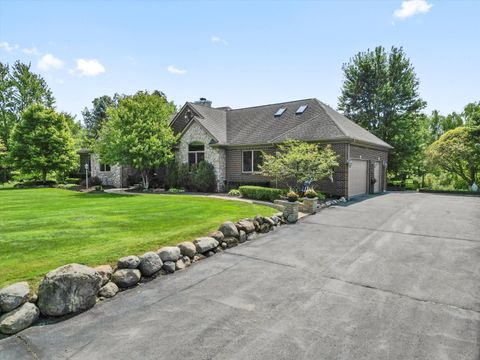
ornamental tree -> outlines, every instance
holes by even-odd
[[[289,140],[284,143],[278,145],[277,151],[273,154],[263,153],[263,163],[260,168],[262,174],[268,176],[286,183],[290,188],[299,189],[305,181],[310,181],[315,182],[332,176],[334,168],[339,165],[336,154],[330,145],[323,147],[318,144],[304,142],[296,140]]]
[[[169,120],[176,109],[173,102],[168,102],[164,94],[157,91],[151,94],[145,91],[141,91],[132,96],[126,96],[118,101],[118,106],[107,108],[107,120],[101,128],[95,148],[102,162],[132,167],[140,172],[142,179],[142,184],[145,189],[149,188],[150,174],[151,170],[168,163],[174,157],[173,148],[177,139],[169,125]]]
[[[64,115],[57,113],[52,108],[47,108],[40,104],[34,104],[23,111],[20,122],[16,126],[12,139],[11,159],[18,169],[26,173],[40,173],[44,183],[48,174],[52,172],[64,173],[70,170],[75,166],[77,156],[74,150],[73,140],[70,129]]]

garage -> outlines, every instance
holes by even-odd
[[[351,197],[359,195],[363,195],[367,193],[367,161],[363,160],[351,160],[351,163],[349,167],[348,180],[348,196]]]

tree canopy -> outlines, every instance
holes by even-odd
[[[176,142],[176,138],[169,124],[169,120],[176,109],[173,102],[168,102],[163,93],[155,92],[151,94],[145,91],[141,91],[132,96],[127,96],[119,100],[117,107],[110,107],[107,111],[108,120],[104,124],[99,134],[96,149],[102,162],[131,166],[141,173],[144,188],[149,188],[150,170],[167,163],[174,157],[173,148]]]
[[[357,54],[347,63],[343,65],[344,79],[338,108],[349,118],[354,121],[394,147],[389,156],[389,169],[396,174],[403,176],[412,171],[413,160],[422,150],[421,126],[423,121],[419,119],[420,111],[427,105],[419,96],[419,82],[412,65],[402,48],[391,47],[390,53],[380,46],[371,51],[361,52]]]

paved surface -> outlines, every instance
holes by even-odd
[[[308,359],[479,359],[480,345],[480,198],[410,193],[395,193],[372,198],[343,207],[331,207],[292,226],[286,226],[258,239],[198,263],[184,271],[149,282],[98,305],[92,310],[60,323],[30,328],[18,335],[0,341],[1,360],[23,359]]]

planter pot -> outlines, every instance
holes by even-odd
[[[304,198],[303,201],[303,210],[305,213],[309,213],[311,214],[316,212],[318,203],[318,198],[316,197],[314,198]]]
[[[290,223],[295,223],[298,219],[299,204],[297,201],[293,202],[287,201],[284,205],[283,215],[287,222]]]

